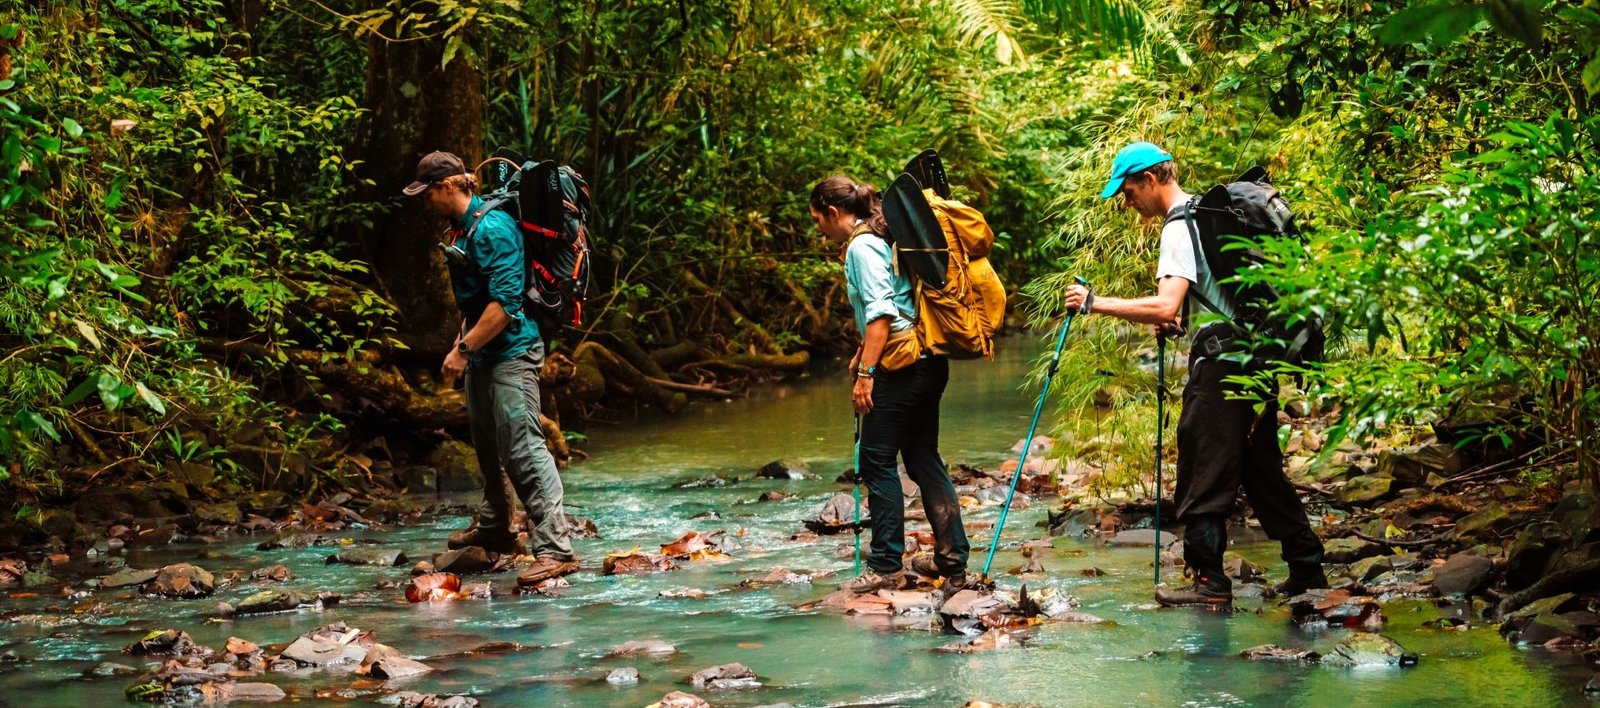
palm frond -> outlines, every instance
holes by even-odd
[[[1136,0],[1018,0],[1020,13],[1038,24],[1058,33],[1068,28],[1074,28],[1077,34],[1091,34],[1113,46],[1136,48],[1143,43],[1149,18],[1148,10]]]
[[[1013,60],[1025,61],[1026,57],[1017,38],[1028,23],[1014,0],[946,0],[953,13],[961,43],[970,48],[982,47],[991,39],[995,42],[995,57],[1001,64],[1010,64]]]

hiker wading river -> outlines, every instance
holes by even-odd
[[[969,545],[955,488],[938,450],[939,404],[950,376],[948,359],[920,349],[913,328],[916,315],[910,280],[897,270],[877,191],[843,176],[833,176],[816,185],[809,200],[810,212],[820,231],[833,243],[846,243],[845,260],[848,295],[862,343],[849,364],[855,376],[850,399],[859,420],[859,476],[868,489],[872,534],[867,571],[843,586],[856,594],[904,587],[904,502],[895,457],[903,456],[907,474],[918,487],[936,544],[933,556],[914,555],[911,570],[928,578],[943,578],[946,593],[966,586]]]
[[[519,585],[528,586],[578,570],[563,509],[563,485],[554,459],[547,448],[539,411],[539,377],[545,353],[537,324],[527,317],[523,308],[527,276],[522,235],[506,211],[488,208],[475,193],[477,181],[458,156],[438,151],[421,158],[414,182],[403,190],[407,196],[420,196],[430,211],[451,221],[450,240],[445,246],[454,295],[463,318],[454,349],[440,367],[445,381],[452,384],[465,371],[467,403],[473,442],[484,479],[485,508],[473,528],[450,536],[449,548],[476,546],[499,553],[520,553],[511,500],[513,490],[527,510],[534,563],[517,577]]]
[[[1177,518],[1185,527],[1183,547],[1186,570],[1194,582],[1182,588],[1157,587],[1156,598],[1161,605],[1232,605],[1232,584],[1224,569],[1227,516],[1242,485],[1267,536],[1282,543],[1282,557],[1289,567],[1289,578],[1278,588],[1280,595],[1291,596],[1328,585],[1322,566],[1323,548],[1285,471],[1276,433],[1277,399],[1268,398],[1259,414],[1251,400],[1229,398],[1238,388],[1224,380],[1246,372],[1243,366],[1220,355],[1237,350],[1237,307],[1207,266],[1191,229],[1190,197],[1177,182],[1172,156],[1152,143],[1138,141],[1122,149],[1115,158],[1110,179],[1101,195],[1104,200],[1121,194],[1123,207],[1133,209],[1144,219],[1166,218],[1161,234],[1157,295],[1131,299],[1096,297],[1086,286],[1074,285],[1066,291],[1065,306],[1082,314],[1100,314],[1154,326],[1158,337],[1178,336],[1186,324],[1181,316],[1196,305],[1222,318],[1199,329],[1192,342],[1188,378],[1178,430],[1178,473],[1175,497]]]

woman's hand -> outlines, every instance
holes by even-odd
[[[852,401],[855,412],[860,415],[865,415],[871,412],[873,407],[872,396],[874,378],[865,376],[856,377],[852,393]]]

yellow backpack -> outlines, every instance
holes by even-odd
[[[913,276],[917,316],[915,330],[920,347],[953,359],[993,358],[994,336],[1003,323],[1006,296],[1004,287],[988,258],[995,236],[981,212],[959,201],[942,198],[929,188],[922,191],[944,234],[949,257],[947,283],[942,289]]]

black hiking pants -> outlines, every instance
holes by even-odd
[[[1175,499],[1177,519],[1185,525],[1184,552],[1186,566],[1198,576],[1226,585],[1226,576],[1222,569],[1226,538],[1225,522],[1241,487],[1268,537],[1281,542],[1283,559],[1291,569],[1321,565],[1324,546],[1309,523],[1297,492],[1285,475],[1277,435],[1278,401],[1269,398],[1259,416],[1250,400],[1229,400],[1229,392],[1237,388],[1223,380],[1242,372],[1241,364],[1217,358],[1219,331],[1209,327],[1197,334],[1190,356],[1188,382],[1183,395],[1183,407],[1178,427],[1178,469]]]
[[[862,418],[859,466],[863,484],[867,487],[872,533],[868,566],[879,573],[893,573],[903,568],[904,538],[904,498],[895,460],[902,456],[908,476],[920,489],[920,496],[935,539],[935,564],[946,577],[965,571],[970,548],[960,514],[960,507],[955,488],[938,450],[939,404],[949,377],[949,361],[943,357],[926,357],[899,371],[878,373],[873,383],[873,410]]]

